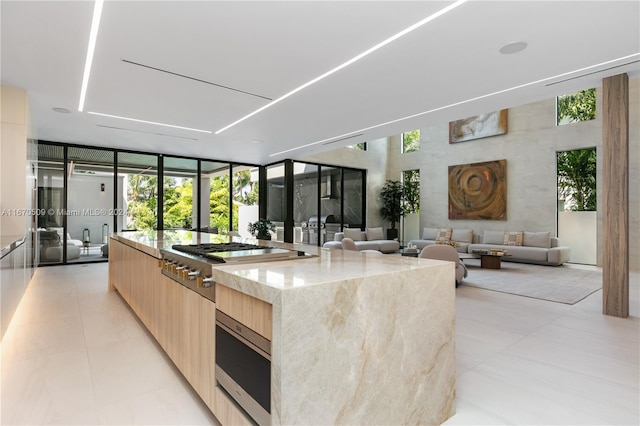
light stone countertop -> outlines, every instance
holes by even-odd
[[[358,278],[398,274],[404,271],[427,268],[444,263],[439,261],[398,256],[391,254],[363,253],[338,249],[325,249],[316,246],[250,239],[233,238],[220,235],[181,230],[170,230],[166,231],[125,231],[112,234],[113,238],[157,258],[161,258],[159,249],[170,249],[173,244],[191,244],[215,242],[241,241],[261,245],[286,248],[303,251],[313,256],[303,259],[251,263],[247,264],[213,264],[214,281],[269,303],[274,303],[282,291],[304,288]]]
[[[215,286],[224,285],[272,304],[271,399],[271,425],[340,424],[440,424],[455,413],[455,291],[453,263],[405,257],[399,255],[355,252],[265,241],[244,240],[258,244],[302,250],[315,256],[303,259],[244,264],[222,264],[213,267]],[[228,237],[185,231],[124,232],[111,235],[115,239],[158,258],[160,248],[170,248],[172,244],[228,241]]]

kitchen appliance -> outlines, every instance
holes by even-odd
[[[334,236],[335,232],[339,232],[340,224],[336,222],[335,216],[331,214],[328,215],[323,215],[319,216],[315,215],[310,217],[307,223],[308,239],[308,244],[313,245],[318,245],[318,239],[320,239],[320,247],[327,241],[332,241]]]
[[[271,387],[271,342],[267,339],[220,311],[216,309],[216,326],[215,375],[217,383],[232,398],[239,404],[242,409],[260,425],[267,425],[271,423],[270,409]]]
[[[256,245],[240,242],[229,242],[227,243],[208,243],[181,245],[174,245],[169,249],[160,249],[162,268],[163,274],[209,299],[215,301],[213,285],[213,275],[212,266],[225,263],[232,264],[249,263],[307,258],[312,257],[301,251]]]

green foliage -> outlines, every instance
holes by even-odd
[[[560,124],[591,120],[595,119],[596,113],[596,99],[595,88],[594,88],[581,91],[574,94],[559,96],[557,98],[557,123]]]
[[[229,174],[224,174],[226,175],[218,176],[211,180],[210,193],[210,226],[214,226],[218,227],[219,233],[224,234],[228,233],[229,229]],[[237,229],[237,206],[234,206],[234,229]]]
[[[247,229],[251,234],[255,236],[259,239],[271,239],[270,233],[269,231],[273,232],[276,230],[276,226],[270,220],[264,219],[259,219],[257,222],[249,223]]]
[[[358,150],[366,151],[366,142],[362,142],[364,143],[359,143],[352,145],[347,146],[347,148]]]
[[[597,210],[596,199],[596,152],[595,148],[559,152],[557,155],[557,163],[558,185],[559,195],[564,198],[571,211],[593,211]]]
[[[414,152],[420,150],[420,129],[408,132],[404,132],[402,135],[403,150],[401,151],[404,153]]]
[[[168,177],[164,179],[164,212],[163,214],[164,228],[183,227],[188,228],[192,228],[193,198],[193,179],[183,179],[181,185],[177,186],[176,179]]]
[[[403,202],[403,184],[399,181],[387,180],[384,185],[380,193],[380,200],[382,205],[380,211],[380,216],[385,220],[391,222],[391,229],[395,229],[395,225],[405,213]]]
[[[234,174],[233,185],[234,200],[246,205],[256,205],[258,202],[258,185],[254,182],[251,181],[251,170],[243,170]]]
[[[140,174],[129,176],[127,191],[127,198],[129,201],[127,207],[127,221],[129,229],[146,230],[152,230],[156,228],[157,224],[157,177]]]
[[[404,171],[403,174],[403,183],[404,189],[403,201],[405,214],[415,213],[419,213],[420,207],[420,173],[419,169]]]

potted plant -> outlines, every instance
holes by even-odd
[[[248,224],[248,231],[258,239],[271,240],[271,236],[270,231],[275,231],[276,227],[270,220],[264,219],[259,219],[258,221]]]
[[[381,206],[380,211],[380,216],[391,223],[390,229],[387,230],[387,239],[392,240],[398,238],[398,231],[396,228],[396,223],[399,222],[404,213],[405,209],[403,203],[403,184],[399,181],[387,180],[383,186],[380,195]]]

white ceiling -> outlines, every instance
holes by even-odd
[[[603,77],[627,72],[633,78],[640,74],[640,1],[470,1],[345,68],[218,135],[214,135],[87,114],[91,111],[212,131],[216,131],[277,98],[337,66],[453,2],[449,1],[256,1],[106,1],[103,10],[84,111],[77,112],[93,10],[91,1],[1,1],[1,84],[27,89],[38,139],[263,164],[352,144],[502,108],[516,106],[601,84]],[[508,56],[498,53],[503,44],[525,40],[529,48]],[[435,109],[439,110],[386,125],[379,124]],[[70,115],[53,112],[53,107],[70,109]],[[450,106],[477,97],[483,98]]]

